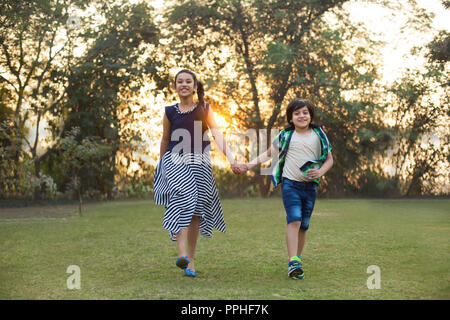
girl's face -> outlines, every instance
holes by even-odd
[[[311,117],[308,109],[305,105],[304,107],[298,109],[293,112],[292,117],[292,122],[296,128],[304,129],[308,128],[310,123],[311,123]]]
[[[175,90],[180,98],[183,97],[188,97],[193,95],[195,90],[196,90],[196,87],[193,76],[187,73],[180,73],[177,77],[175,83]]]

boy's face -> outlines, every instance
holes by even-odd
[[[310,123],[311,123],[311,117],[308,109],[305,105],[304,107],[298,109],[293,112],[292,117],[292,122],[296,128],[303,129],[304,129],[308,128]]]

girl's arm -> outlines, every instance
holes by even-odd
[[[234,159],[234,156],[226,140],[218,126],[215,120],[212,108],[211,109],[211,105],[207,114],[206,120],[215,141],[218,147],[225,156],[231,165],[234,173],[241,173],[246,168],[240,168],[240,164]]]
[[[163,156],[167,151],[170,139],[170,134],[171,124],[166,115],[167,114],[164,114],[163,123],[163,132],[160,147],[160,158],[164,157]]]
[[[328,154],[326,161],[323,164],[320,169],[309,169],[306,175],[309,179],[316,179],[321,177],[326,174],[326,173],[333,165],[333,158],[331,150]]]

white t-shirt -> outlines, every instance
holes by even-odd
[[[319,136],[310,128],[309,131],[305,133],[299,133],[296,131],[293,132],[286,156],[283,172],[282,176],[291,180],[300,181],[314,181],[307,178],[300,169],[306,162],[320,158],[321,150],[321,144]]]

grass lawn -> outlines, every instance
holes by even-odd
[[[103,203],[87,207],[83,217],[78,217],[74,208],[48,208],[0,209],[0,299],[450,299],[450,263],[449,259],[450,221],[450,200],[318,200],[312,217],[303,259],[306,279],[297,281],[287,278],[287,256],[285,244],[285,217],[281,199],[269,199],[227,199],[222,201],[228,230],[225,234],[216,231],[211,239],[199,237],[196,260],[197,278],[187,278],[174,264],[177,257],[176,245],[161,226],[164,207],[154,205],[152,201],[127,201]],[[69,265],[78,265],[81,271],[81,290],[69,290],[65,284],[70,274],[66,273]],[[367,286],[367,267],[377,265],[381,271],[381,288],[369,290]]]

